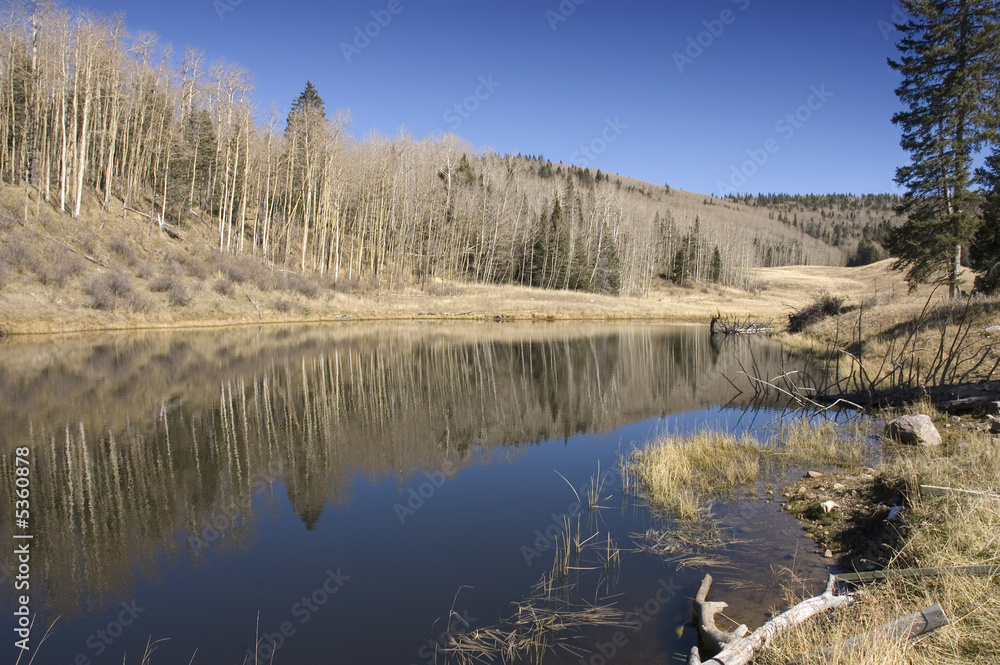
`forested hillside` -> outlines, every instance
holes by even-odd
[[[107,218],[144,220],[176,238],[210,238],[220,269],[235,257],[271,268],[322,278],[327,283],[423,284],[439,279],[635,295],[646,293],[658,280],[711,282],[747,288],[756,267],[789,264],[843,264],[861,241],[895,222],[890,197],[802,199],[771,197],[721,200],[535,158],[477,151],[454,135],[420,140],[410,136],[353,136],[348,111],[329,112],[320,92],[308,83],[287,114],[258,108],[253,101],[253,73],[228,62],[207,63],[203,53],[191,47],[178,54],[150,33],[129,34],[122,16],[102,17],[41,3],[16,3],[0,29],[0,187],[6,188],[7,223],[23,225],[14,251],[6,232],[0,270],[23,271],[32,233],[51,210],[77,221],[80,235],[125,257],[136,233],[101,238]]]

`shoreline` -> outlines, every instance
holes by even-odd
[[[757,290],[753,293],[730,287],[696,284],[684,287],[660,282],[646,296],[610,296],[583,292],[546,290],[527,287],[434,282],[421,289],[415,286],[396,290],[349,293],[330,290],[312,298],[284,291],[261,291],[245,284],[226,297],[207,290],[196,292],[187,306],[173,306],[165,294],[148,293],[146,311],[130,311],[124,306],[109,311],[93,308],[83,290],[25,283],[8,285],[0,294],[0,338],[156,330],[190,330],[262,325],[304,325],[352,322],[612,322],[707,323],[716,315],[777,321],[829,291],[859,303],[879,285],[891,284],[895,290],[902,282],[900,274],[889,272],[888,261],[861,268],[798,266],[761,269],[757,276]]]

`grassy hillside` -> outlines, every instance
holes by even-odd
[[[377,279],[333,280],[331,275],[303,274],[246,257],[222,253],[215,246],[214,228],[197,221],[173,237],[134,213],[123,218],[120,208],[106,213],[94,199],[86,198],[82,216],[76,221],[42,205],[38,217],[25,227],[11,208],[18,205],[22,193],[8,186],[0,190],[0,327],[9,332],[62,332],[80,330],[174,327],[289,321],[396,318],[407,319],[492,319],[498,316],[520,320],[656,318],[705,321],[716,312],[781,316],[828,292],[860,299],[874,290],[906,292],[900,275],[890,273],[886,262],[860,269],[808,266],[754,270],[747,289],[691,281],[683,285],[658,279],[644,296],[612,296],[562,290],[546,290],[515,285],[486,285],[438,279],[397,285]],[[770,221],[747,213],[744,207],[720,202],[704,207],[702,196],[678,191],[656,194],[682,219],[703,207],[719,214],[718,223],[749,225]]]

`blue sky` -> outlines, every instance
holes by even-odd
[[[894,1],[854,0],[818,3],[799,0],[727,0],[639,2],[616,0],[353,0],[318,2],[250,0],[173,0],[169,2],[94,1],[77,3],[103,13],[125,10],[130,31],[153,30],[180,52],[186,44],[202,48],[212,60],[222,56],[255,72],[261,110],[275,102],[285,111],[309,79],[317,86],[329,109],[350,109],[356,136],[375,130],[391,137],[402,129],[419,138],[440,130],[454,131],[476,148],[537,155],[703,193],[749,192],[854,193],[898,191],[892,180],[897,167],[907,162],[890,116],[900,107],[893,92],[899,78],[885,63],[895,52]]]

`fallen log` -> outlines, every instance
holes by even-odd
[[[749,316],[745,319],[739,319],[717,315],[711,319],[710,326],[710,333],[712,336],[721,335],[728,336],[742,334],[768,334],[774,332],[774,325],[770,322],[753,321]]]
[[[715,622],[716,615],[728,605],[722,602],[709,602],[707,598],[713,579],[707,573],[695,598],[695,616],[702,641],[713,650],[720,649],[717,656],[702,662],[699,647],[692,648],[688,665],[745,665],[779,633],[791,627],[804,622],[822,612],[849,604],[853,599],[851,595],[835,595],[833,591],[837,579],[831,576],[824,594],[802,601],[784,613],[771,619],[750,634],[745,624],[728,633],[718,628]]]
[[[975,498],[987,498],[1000,500],[1000,495],[968,490],[945,487],[932,486],[928,485],[920,485],[921,495],[928,496],[942,496],[957,495]]]
[[[885,643],[907,641],[934,631],[951,623],[940,604],[936,604],[923,610],[906,616],[862,634],[851,638],[838,645],[827,648],[796,661],[792,661],[787,665],[803,665],[807,663],[818,663],[835,659],[839,662],[851,662],[850,656],[861,650],[867,644],[871,644],[876,640]]]
[[[993,576],[1000,575],[1000,565],[975,565],[973,566],[900,569],[840,574],[834,576],[837,581],[852,584],[862,582],[891,579],[930,577],[935,577],[953,574],[980,576]]]

